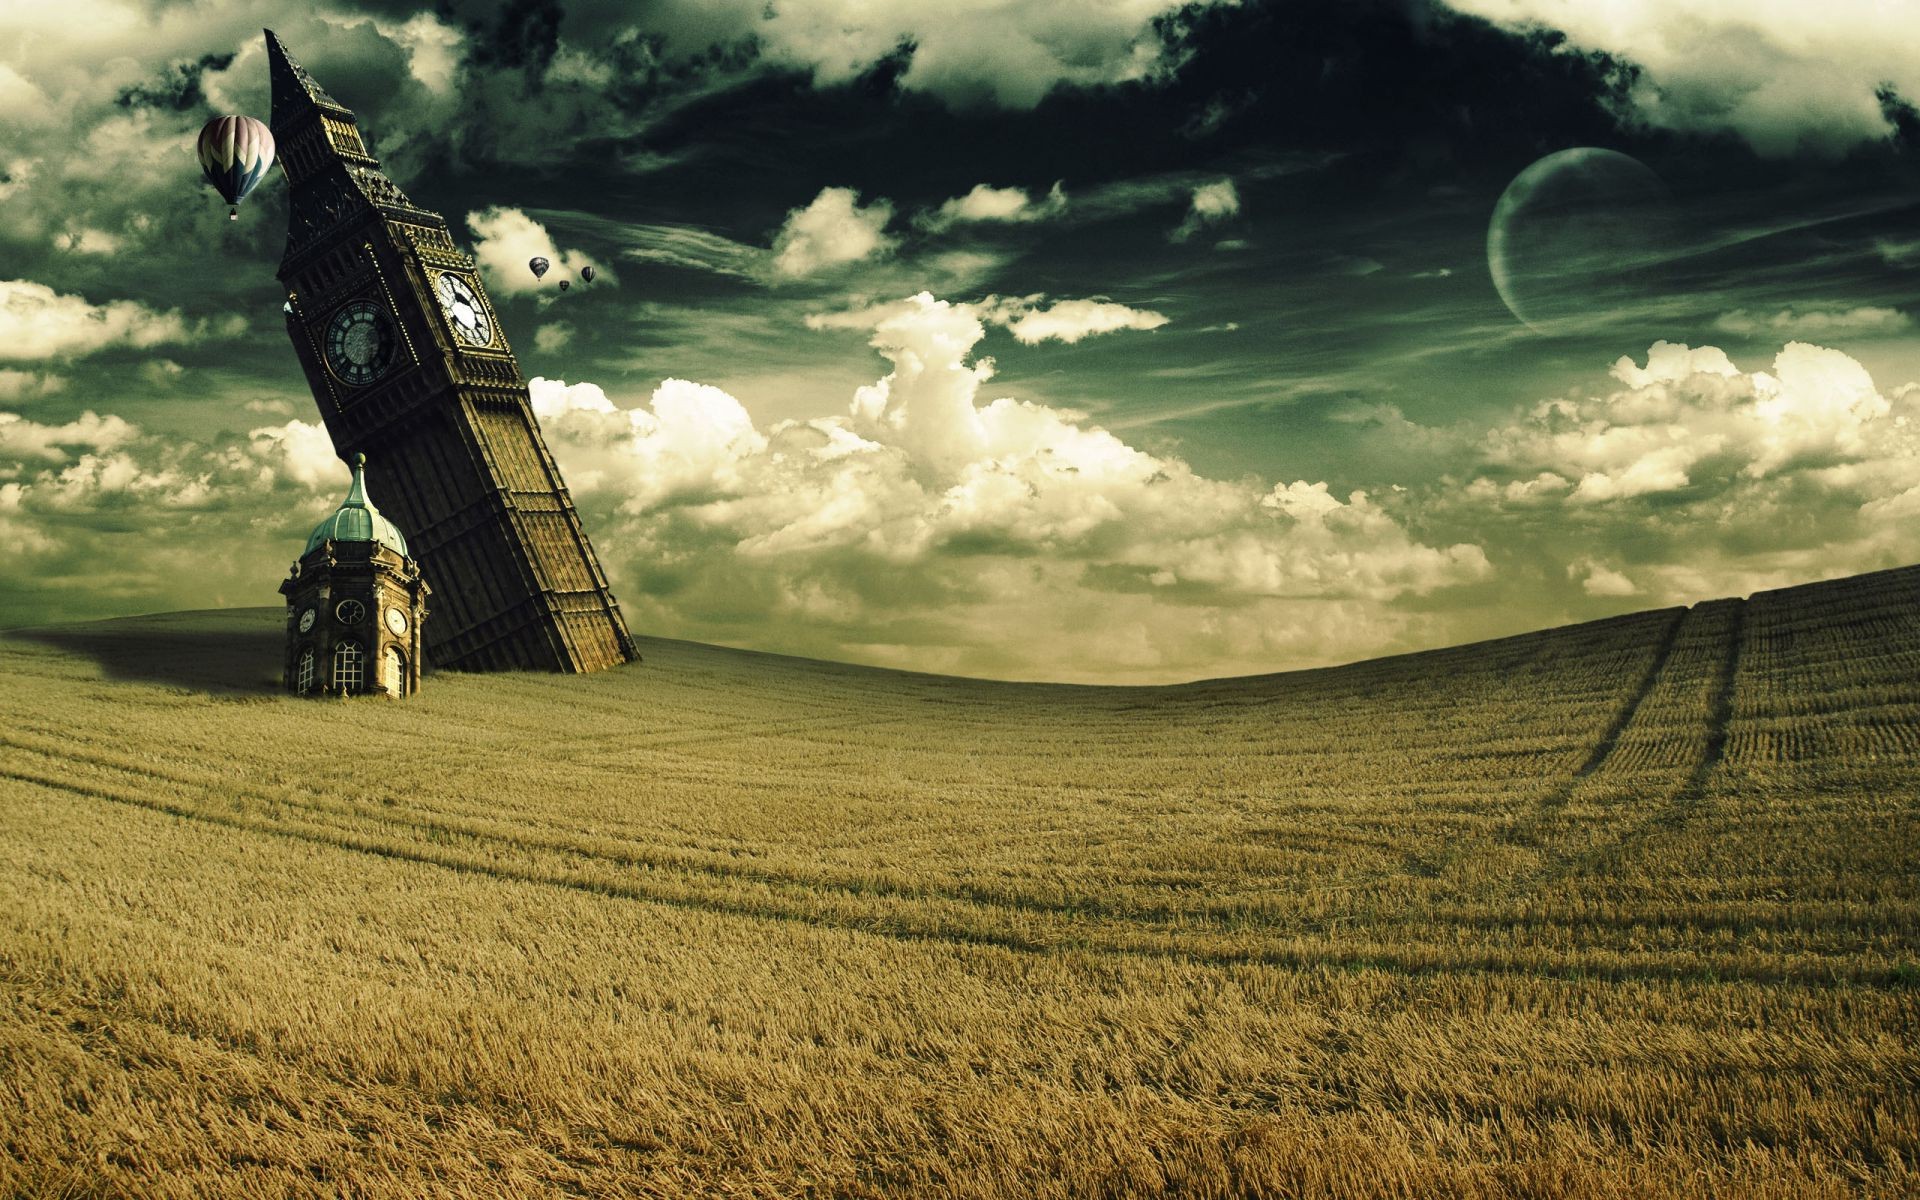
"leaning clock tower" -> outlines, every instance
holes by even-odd
[[[460,669],[594,670],[638,658],[634,644],[533,414],[526,384],[470,258],[454,247],[443,218],[416,205],[378,169],[350,112],[322,89],[268,30],[266,36],[272,83],[271,126],[290,188],[289,234],[278,276],[287,289],[287,329],[335,446],[344,459],[365,453],[372,484],[402,527],[437,600],[426,648],[435,664]]]

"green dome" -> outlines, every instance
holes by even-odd
[[[337,511],[327,517],[314,528],[303,553],[310,553],[329,539],[339,542],[377,542],[403,555],[407,554],[406,542],[400,531],[375,508],[367,498],[364,477],[365,454],[356,454],[353,463],[353,478],[349,493]]]

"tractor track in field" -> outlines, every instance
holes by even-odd
[[[1614,962],[1598,966],[1591,957],[1549,950],[1519,954],[1496,947],[1466,949],[1455,944],[1403,943],[1344,952],[1331,945],[1271,944],[1250,949],[1218,944],[1242,931],[1224,929],[1215,934],[1152,926],[1139,921],[1070,923],[1060,919],[1056,930],[982,929],[907,911],[829,912],[805,905],[806,898],[829,899],[830,889],[810,889],[804,897],[763,896],[752,902],[625,881],[588,879],[559,869],[520,869],[420,847],[400,846],[341,830],[303,829],[289,822],[259,822],[198,810],[190,805],[124,793],[119,789],[6,769],[0,778],[187,821],[498,880],[651,904],[667,908],[875,936],[906,943],[1003,950],[1023,954],[1085,953],[1174,963],[1340,970],[1374,970],[1403,975],[1520,975],[1584,979],[1600,974],[1622,980],[1748,979],[1755,982],[1888,984],[1874,971],[1847,972],[1830,963],[1809,965],[1786,962],[1760,968],[1718,956],[1691,965],[1646,961],[1650,956],[1618,951]],[[1275,933],[1300,939],[1328,932],[1299,926]],[[996,897],[991,903],[971,902],[970,907],[1018,910],[1018,904]]]
[[[1562,804],[1570,795],[1576,781],[1595,773],[1614,750],[1620,738],[1656,687],[1670,660],[1681,631],[1692,609],[1680,609],[1675,615],[1662,637],[1654,658],[1638,687],[1622,707],[1585,762],[1576,770],[1573,781],[1569,781],[1559,797]]]

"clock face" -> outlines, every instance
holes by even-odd
[[[317,620],[317,611],[312,607],[308,607],[300,614],[297,625],[299,632],[304,633],[310,632]]]
[[[483,346],[492,344],[493,332],[489,318],[470,281],[461,275],[450,273],[442,273],[437,277],[436,290],[456,336],[468,345]]]
[[[393,363],[398,345],[398,334],[393,321],[378,303],[363,299],[351,302],[339,310],[328,323],[324,343],[326,362],[334,374],[346,384],[363,387],[386,373]]]
[[[360,601],[353,599],[347,599],[340,602],[335,609],[335,615],[340,622],[347,625],[357,625],[366,617],[366,608]]]
[[[385,622],[389,630],[396,636],[402,635],[408,630],[408,620],[406,615],[399,607],[391,607],[386,610]]]

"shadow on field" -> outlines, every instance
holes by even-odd
[[[230,613],[217,620],[193,620],[181,613],[167,618],[138,618],[73,626],[12,630],[7,636],[92,658],[110,679],[153,683],[217,694],[261,694],[279,691],[285,635],[277,613],[268,620],[235,620]]]

